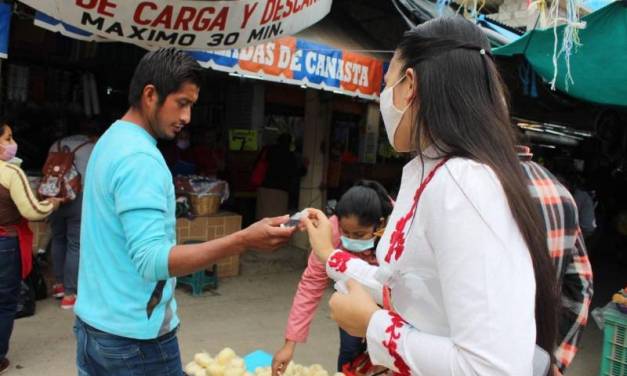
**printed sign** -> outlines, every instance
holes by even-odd
[[[106,39],[131,43],[147,48],[167,47],[171,46],[183,49],[196,50],[221,50],[257,44],[295,33],[312,25],[328,14],[331,8],[332,0],[241,0],[235,1],[117,0],[20,0],[24,3],[52,18],[60,21],[52,30],[62,32],[73,27]]]
[[[229,150],[236,151],[258,151],[258,143],[257,132],[256,130],[240,129],[233,129],[229,131]]]
[[[383,65],[382,61],[366,56],[291,37],[285,37],[270,42],[241,49],[235,49],[224,51],[202,52],[191,52],[192,56],[203,66],[217,70],[236,73],[246,77],[295,84],[308,87],[318,88],[371,99],[378,98],[383,78]]]

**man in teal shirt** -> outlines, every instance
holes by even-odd
[[[289,218],[283,217],[263,220],[237,233],[198,245],[176,246],[175,196],[172,177],[162,156],[156,146],[158,139],[172,140],[191,119],[191,107],[198,99],[200,83],[200,66],[188,55],[174,49],[161,49],[146,54],[137,66],[129,88],[129,110],[121,119],[115,122],[96,144],[87,167],[84,192],[78,298],[76,304],[77,367],[80,375],[183,375],[176,333],[179,321],[174,293],[176,277],[204,269],[219,259],[252,248],[260,250],[273,250],[288,241],[295,230],[279,227]]]

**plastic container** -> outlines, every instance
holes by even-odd
[[[604,340],[602,357],[601,362],[600,376],[627,376],[627,315],[622,313],[616,309],[614,304],[610,304],[605,310],[604,315]]]
[[[261,350],[257,350],[244,357],[244,359],[247,371],[254,374],[256,369],[259,368],[271,367],[272,363],[273,355]]]

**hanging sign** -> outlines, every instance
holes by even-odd
[[[258,139],[256,130],[240,129],[230,129],[229,132],[229,150],[236,151],[258,151]]]
[[[383,77],[383,62],[371,57],[291,37],[284,37],[270,42],[241,49],[233,49],[224,51],[204,52],[191,52],[192,56],[203,66],[217,70],[229,72],[234,75],[240,75],[247,78],[255,78],[327,90],[369,99],[377,99],[381,89]]]
[[[145,48],[172,47],[193,50],[221,50],[257,44],[295,33],[312,25],[320,20],[330,12],[332,0],[258,0],[196,1],[156,0],[143,1],[139,0],[20,0],[24,3],[60,22],[54,26],[53,31],[63,31],[73,27],[102,38],[136,44]]]

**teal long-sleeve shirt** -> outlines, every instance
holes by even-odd
[[[138,125],[123,121],[116,121],[96,144],[89,161],[84,184],[78,295],[75,312],[83,321],[97,329],[120,336],[138,339],[154,339],[173,330],[179,325],[174,296],[176,280],[169,277],[168,264],[169,253],[176,243],[175,194],[171,175],[153,137]]]

